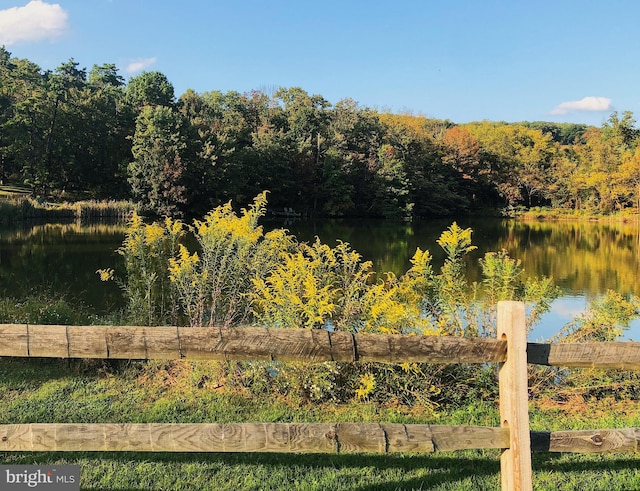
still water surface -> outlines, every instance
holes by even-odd
[[[527,276],[552,276],[564,295],[553,304],[552,312],[545,317],[542,324],[530,334],[530,340],[541,340],[552,335],[578,314],[584,311],[590,301],[610,290],[640,295],[640,228],[638,223],[572,222],[526,222],[489,218],[458,219],[459,226],[473,228],[473,242],[478,248],[469,260],[469,280],[480,281],[480,273],[477,261],[485,252],[505,249],[511,257],[520,259]],[[62,291],[80,300],[99,313],[123,306],[122,296],[115,283],[100,283],[95,271],[100,268],[113,267],[122,274],[122,258],[114,252],[122,242],[124,226],[116,224],[21,224],[0,227],[0,294],[19,298],[44,287],[54,291]],[[316,236],[333,247],[338,239],[347,242],[367,260],[372,260],[377,272],[391,271],[399,275],[409,267],[409,259],[418,247],[431,251],[436,269],[445,258],[435,239],[451,224],[452,220],[427,220],[411,222],[352,220],[319,220],[313,221],[265,222],[265,228],[284,227],[303,241],[312,241]],[[640,321],[635,321],[628,332],[628,338],[640,341]]]

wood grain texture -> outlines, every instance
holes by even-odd
[[[501,469],[502,489],[512,491],[532,491],[532,474],[529,423],[526,325],[525,308],[523,302],[501,301],[498,305],[497,330],[497,338],[507,341],[507,360],[500,366],[499,375],[499,390],[501,427],[508,429],[510,437],[509,446],[501,453]]]
[[[393,362],[399,360],[406,362],[461,363],[479,363],[504,361],[506,357],[506,343],[494,339],[484,338],[467,338],[448,336],[387,335],[367,334],[359,334],[354,335],[357,355],[359,361],[382,361]]]
[[[508,433],[504,429],[472,426],[445,426],[363,423],[248,423],[226,424],[109,424],[74,423],[54,424],[30,424],[0,425],[0,451],[139,451],[162,452],[267,452],[290,453],[386,453],[409,452],[426,453],[465,449],[500,448],[508,441]]]
[[[640,370],[640,342],[605,342],[593,343],[571,343],[547,344],[529,343],[527,347],[528,362],[541,365],[554,366],[593,368],[626,369]]]
[[[321,453],[426,453],[472,449],[500,449],[509,445],[509,430],[505,428],[383,423],[313,423],[166,424],[162,423],[124,424],[56,423],[50,424],[28,424],[0,425],[0,451],[139,451],[162,452],[242,452]],[[531,432],[531,447],[533,451],[586,453],[619,453],[639,452],[640,428],[612,429],[543,432]]]
[[[582,430],[545,432],[531,432],[532,449],[536,451],[557,452],[598,453],[637,452],[640,433],[638,428],[620,429]]]
[[[22,324],[0,324],[0,356],[8,356],[25,357],[29,356],[28,337],[28,333],[27,326]]]
[[[505,361],[506,356],[506,343],[495,339],[401,335],[356,334],[321,330],[291,329],[270,329],[251,327],[225,329],[213,328],[142,327],[120,326],[65,326],[0,324],[0,356],[73,358],[138,359],[160,359],[271,360],[321,362],[326,361],[372,361],[392,363],[415,362],[450,363],[479,363]]]
[[[510,434],[508,428],[502,428],[467,426],[460,425],[451,427],[443,426],[431,426],[431,431],[433,436],[434,446],[437,451],[452,451],[472,448],[495,449],[501,449],[508,448],[510,443]]]
[[[81,326],[0,324],[0,356],[73,358],[138,359],[172,359],[259,360],[336,361],[373,361],[393,363],[407,362],[459,363],[503,362],[506,358],[506,341],[493,339],[438,336],[388,335],[368,334],[298,329],[268,329],[252,327],[227,329],[201,328],[106,326]],[[640,369],[640,343],[633,342],[551,344],[527,343],[527,363],[551,366],[621,369]]]

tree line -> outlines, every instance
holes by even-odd
[[[177,98],[170,80],[160,72],[144,72],[125,81],[114,64],[94,65],[88,72],[72,59],[47,72],[29,60],[16,58],[0,47],[0,182],[25,183],[37,194],[81,195],[96,198],[129,198],[138,201],[148,213],[199,215],[229,200],[245,205],[263,190],[270,190],[269,205],[274,210],[286,209],[311,215],[396,217],[449,215],[508,206],[548,206],[607,213],[626,208],[640,208],[640,136],[631,112],[613,113],[600,128],[578,124],[539,122],[508,123],[487,121],[461,124],[409,114],[395,114],[362,106],[350,98],[334,103],[297,87],[247,93],[214,91],[202,93],[188,90]]]

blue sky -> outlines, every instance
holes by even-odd
[[[0,42],[16,57],[28,59],[49,70],[72,58],[88,69],[94,64],[115,63],[126,79],[143,71],[162,71],[174,85],[177,96],[190,87],[198,92],[263,89],[298,86],[313,94],[320,94],[333,103],[349,97],[366,106],[398,112],[406,111],[460,123],[478,120],[507,121],[540,120],[601,125],[613,110],[640,112],[640,39],[637,33],[640,5],[637,0],[520,0],[396,1],[324,0],[320,1],[260,0],[0,0]]]

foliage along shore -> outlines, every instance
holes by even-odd
[[[519,220],[528,221],[562,220],[571,221],[582,221],[586,220],[591,221],[636,222],[640,221],[640,211],[636,208],[630,208],[606,214],[598,213],[588,210],[578,210],[562,208],[538,207],[533,207],[528,209],[508,209],[503,212],[503,216],[513,217]]]
[[[0,223],[4,223],[28,220],[45,220],[51,222],[59,220],[97,220],[106,219],[124,221],[128,220],[140,207],[132,201],[118,200],[86,200],[57,202],[27,197],[0,198]]]
[[[272,191],[272,210],[326,216],[414,217],[459,215],[478,209],[548,206],[602,215],[640,206],[640,133],[631,112],[615,113],[599,128],[578,124],[539,122],[506,123],[485,121],[462,124],[408,114],[394,114],[365,107],[348,98],[334,103],[297,87],[245,93],[212,91],[199,94],[190,89],[177,98],[170,80],[160,72],[144,72],[125,81],[114,64],[94,65],[89,71],[71,59],[52,71],[44,71],[30,60],[14,58],[5,48],[0,49],[0,182],[16,182],[28,184],[38,196],[55,191],[70,193],[85,191],[96,199],[134,199],[146,213],[198,216],[230,200],[242,207],[265,188]]]
[[[142,208],[139,203],[129,200],[95,200],[71,199],[61,200],[57,198],[52,199],[34,198],[21,186],[21,192],[1,193],[3,186],[0,186],[0,223],[7,223],[33,219],[53,222],[57,220],[83,220],[112,219],[120,221],[127,221],[136,213],[142,213]],[[488,216],[502,216],[525,221],[564,220],[580,220],[598,221],[603,220],[629,222],[640,220],[640,213],[635,207],[607,214],[597,214],[587,210],[577,210],[564,208],[536,207],[527,208],[523,207],[507,207],[500,211],[496,210],[473,211],[469,215]]]

